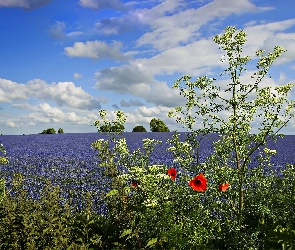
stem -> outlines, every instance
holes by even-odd
[[[242,220],[242,215],[244,204],[244,199],[243,180],[243,176],[241,172],[242,169],[240,164],[240,160],[237,142],[237,136],[236,138],[237,130],[237,109],[236,94],[237,74],[236,70],[232,73],[233,87],[233,101],[232,103],[234,118],[233,135],[232,135],[234,147],[236,164],[239,174],[239,202],[238,221],[238,225],[241,226]]]

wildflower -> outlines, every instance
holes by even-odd
[[[206,191],[207,187],[207,180],[204,176],[203,173],[198,174],[200,175],[195,176],[195,178],[190,181],[189,184],[195,191],[204,192]]]
[[[218,191],[225,192],[227,190],[230,185],[229,183],[223,183],[221,184],[220,184],[218,188],[220,190]]]
[[[175,180],[177,174],[177,170],[174,168],[170,168],[167,172],[167,174],[172,178],[170,179]]]
[[[138,187],[138,182],[136,180],[132,180],[131,182],[131,186],[134,188]]]

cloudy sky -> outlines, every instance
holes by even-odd
[[[141,0],[137,1],[119,0],[0,0],[0,30],[1,34],[0,47],[0,134],[21,134],[38,133],[48,128],[63,128],[66,133],[79,132],[93,132],[97,130],[90,125],[98,118],[97,111],[104,108],[110,112],[123,109],[127,116],[126,130],[130,131],[137,125],[143,125],[149,131],[149,121],[154,117],[162,119],[171,130],[183,130],[172,119],[167,117],[167,112],[173,107],[183,104],[183,100],[177,91],[171,89],[173,82],[186,73],[194,77],[206,75],[214,77],[225,67],[219,61],[222,54],[212,39],[214,35],[221,34],[225,27],[232,26],[245,30],[248,35],[248,41],[245,47],[245,53],[252,56],[257,49],[265,49],[270,52],[276,44],[288,50],[270,70],[271,78],[267,80],[270,85],[279,85],[295,82],[295,0]],[[292,121],[285,133],[295,134],[295,121]],[[294,90],[290,97],[295,99]]]

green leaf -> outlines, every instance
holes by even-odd
[[[124,230],[120,236],[120,238],[125,237],[127,235],[128,235],[132,233],[132,229],[127,229],[125,230]]]
[[[154,246],[157,242],[157,238],[153,238],[149,240],[146,246],[146,247],[150,247]]]
[[[118,194],[118,190],[114,189],[110,191],[106,194],[106,197],[113,196]]]

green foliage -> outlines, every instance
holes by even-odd
[[[5,165],[9,163],[7,157],[3,156],[6,154],[6,151],[3,144],[0,144],[0,153],[3,155],[0,155],[0,166],[3,165]],[[0,178],[0,203],[1,203],[6,194],[5,181],[5,179]]]
[[[180,93],[187,98],[186,106],[173,108],[168,115],[174,118],[190,131],[185,142],[180,141],[177,133],[167,142],[171,144],[169,151],[174,155],[174,166],[177,172],[176,180],[170,178],[167,165],[150,165],[149,156],[160,142],[148,139],[144,140],[142,149],[130,152],[124,138],[111,137],[112,144],[105,140],[99,140],[92,145],[98,152],[102,174],[109,181],[105,183],[107,191],[103,196],[108,208],[108,221],[116,226],[118,238],[114,245],[120,249],[267,249],[272,244],[272,249],[291,249],[294,244],[294,181],[295,175],[294,166],[287,165],[278,170],[271,165],[271,157],[277,152],[268,147],[268,142],[277,139],[280,131],[294,115],[294,101],[288,100],[288,94],[294,85],[270,87],[261,84],[274,60],[285,50],[277,46],[265,56],[262,50],[257,51],[257,70],[251,77],[253,82],[241,83],[240,78],[246,71],[246,67],[251,60],[250,56],[242,56],[242,49],[246,41],[246,33],[233,27],[228,27],[223,35],[217,35],[213,39],[225,53],[222,62],[228,64],[221,76],[229,76],[228,84],[219,86],[214,78],[200,77],[193,83],[190,76],[184,76],[175,82],[173,87],[180,89]],[[219,137],[212,145],[214,149],[212,154],[202,162],[199,156],[200,141],[213,133],[218,133]],[[205,190],[194,191],[188,184],[193,178],[201,173],[207,181]],[[151,131],[160,131],[163,124],[155,117],[151,122]],[[258,129],[253,133],[252,124],[258,124]],[[199,185],[198,179],[193,185]],[[126,169],[123,173],[122,166]]]
[[[153,118],[150,123],[150,130],[153,132],[170,132],[169,128],[166,125],[163,121],[159,119]]]
[[[3,144],[0,144],[0,154],[3,154],[1,155],[0,156],[0,165],[3,165],[8,164],[8,160],[7,157],[3,156],[6,154],[6,151]]]
[[[99,113],[101,119],[94,122],[93,125],[97,127],[98,128],[98,132],[111,133],[119,134],[123,132],[125,128],[124,125],[126,118],[123,112],[121,111],[117,111],[115,112],[116,118],[114,121],[108,121],[106,118],[106,111],[104,110],[100,110]]]
[[[277,152],[270,148],[268,142],[278,139],[280,131],[294,115],[294,101],[288,100],[288,93],[294,88],[292,84],[274,87],[262,86],[262,80],[267,74],[272,64],[285,50],[276,46],[273,51],[264,56],[264,51],[257,50],[257,70],[251,77],[253,82],[241,83],[240,78],[246,71],[246,67],[252,59],[248,56],[242,56],[242,50],[246,40],[246,33],[233,27],[228,27],[222,35],[217,35],[213,39],[225,53],[222,62],[228,64],[221,76],[227,77],[228,85],[218,85],[215,79],[204,76],[192,81],[190,76],[184,76],[173,84],[187,100],[186,106],[173,108],[168,114],[190,131],[185,141],[180,141],[179,136],[176,132],[167,142],[171,146],[167,149],[174,157],[172,172],[166,165],[150,163],[150,156],[162,142],[151,139],[144,139],[142,147],[132,151],[128,147],[125,139],[119,135],[124,130],[125,114],[121,111],[116,111],[114,120],[109,121],[105,110],[99,111],[100,119],[94,122],[99,132],[108,132],[109,139],[100,139],[90,145],[96,150],[99,161],[98,166],[101,171],[101,178],[98,182],[101,200],[106,207],[106,214],[98,215],[92,210],[90,193],[85,196],[87,201],[82,210],[76,210],[70,200],[65,200],[60,197],[59,187],[47,183],[39,200],[33,200],[23,185],[23,177],[19,175],[15,176],[12,189],[3,196],[0,206],[0,249],[211,249],[294,249],[295,235],[294,192],[295,166],[287,164],[278,170],[271,162],[271,158]],[[204,160],[199,157],[200,141],[213,133],[218,133],[218,139],[212,143],[213,152]],[[150,125],[152,131],[170,131],[161,120],[153,118]],[[258,130],[253,132],[252,123],[258,124]],[[197,189],[198,185],[202,185],[202,189]]]
[[[133,132],[147,132],[145,128],[143,126],[137,125],[139,126],[134,127],[132,131]]]
[[[103,243],[109,235],[106,235],[111,231],[104,217],[96,214],[91,208],[91,200],[88,198],[88,203],[81,211],[77,210],[69,201],[64,201],[60,196],[59,186],[53,186],[49,181],[43,190],[40,198],[35,200],[29,196],[28,192],[23,186],[23,175],[16,174],[13,181],[14,185],[11,191],[14,195],[7,194],[0,205],[0,248],[3,249],[94,249],[108,249],[107,245]]]
[[[50,128],[45,130],[44,130],[40,133],[43,134],[56,134],[56,132],[54,128]]]
[[[62,128],[59,128],[58,130],[58,134],[63,134],[64,132]]]

